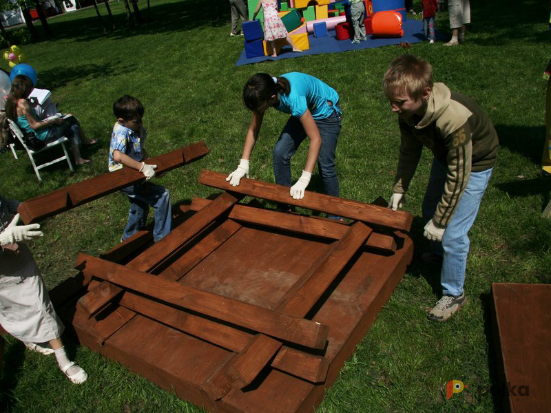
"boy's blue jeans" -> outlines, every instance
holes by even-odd
[[[131,204],[129,211],[129,218],[121,241],[125,240],[137,232],[145,226],[149,210],[150,204],[155,210],[155,221],[153,233],[153,237],[155,242],[159,241],[169,233],[171,229],[171,222],[172,218],[170,196],[169,191],[164,187],[147,182],[141,184],[129,186],[120,190],[122,193],[128,196],[128,199]]]
[[[320,133],[322,142],[318,159],[318,167],[324,186],[325,193],[332,196],[339,196],[339,183],[336,170],[335,159],[336,147],[341,127],[342,120],[342,116],[335,111],[333,111],[332,115],[327,118],[315,120],[317,126]],[[290,160],[297,150],[300,145],[307,136],[299,119],[295,117],[290,117],[283,130],[273,152],[273,162],[275,178],[276,183],[285,186],[291,187],[292,183],[291,176]]]
[[[456,209],[445,232],[441,242],[430,242],[433,252],[443,256],[441,275],[441,283],[443,295],[460,296],[463,292],[467,260],[470,243],[468,233],[474,222],[478,212],[482,198],[487,187],[493,168],[480,172],[471,172],[467,186],[459,201]],[[428,222],[434,215],[436,207],[442,196],[446,180],[447,166],[434,158],[422,209],[424,219]]]

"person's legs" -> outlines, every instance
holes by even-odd
[[[429,40],[429,22],[428,18],[424,18],[423,21],[423,25],[425,40]]]
[[[277,57],[277,45],[275,40],[271,41],[270,41],[272,49],[272,57]]]
[[[435,17],[433,16],[428,19],[428,20],[429,39],[431,43],[434,43],[435,39]]]
[[[450,28],[452,29],[452,39],[447,43],[444,44],[447,46],[454,46],[459,44],[458,36],[459,30],[464,24],[463,17],[463,5],[462,0],[449,0],[448,4],[450,24]]]
[[[354,37],[352,41],[354,43],[359,43],[361,38],[360,29],[360,19],[363,8],[363,3],[361,2],[359,3],[355,3],[351,4],[350,9],[352,24],[353,22]]]
[[[244,0],[237,0],[236,3],[236,7],[240,18],[242,22],[244,22],[248,21],[248,15],[247,6]]]
[[[64,136],[68,138],[75,161],[75,165],[82,165],[91,161],[82,157],[79,147],[80,139],[80,128],[78,122],[73,118],[69,118],[60,125],[55,125],[50,128],[47,136],[45,142],[49,142],[54,141]]]
[[[238,25],[239,11],[237,6],[238,0],[229,0],[230,4],[231,20],[231,29],[230,36],[234,36],[238,34]]]
[[[84,383],[87,379],[87,373],[77,364],[69,359],[67,355],[64,347],[62,342],[60,338],[55,338],[57,339],[50,340],[49,343],[51,347],[54,351],[58,365],[61,370],[69,379],[72,383],[76,384],[80,384]]]
[[[316,124],[320,133],[322,142],[318,159],[318,167],[323,183],[325,193],[332,196],[338,197],[340,193],[335,159],[336,155],[336,148],[341,127],[342,117],[334,111],[330,117],[323,119],[316,120]]]
[[[457,297],[463,294],[466,266],[470,243],[468,233],[474,222],[478,212],[482,198],[487,187],[490,177],[492,173],[492,169],[480,172],[472,172],[466,188],[459,201],[455,211],[445,232],[442,241],[442,245],[444,253],[441,274],[441,282],[443,294]]]
[[[275,146],[273,152],[273,165],[276,184],[291,187],[292,182],[291,177],[290,160],[302,142],[306,138],[306,134],[299,119],[295,117],[290,117],[283,130],[278,141]]]
[[[137,195],[139,185],[132,185],[122,189],[121,192],[127,196],[130,203],[129,214],[129,218],[122,237],[121,242],[125,240],[143,228],[145,225],[149,210],[149,204],[138,198]]]
[[[286,38],[286,40],[292,48],[293,51],[298,52],[302,52],[302,50],[296,46],[289,35]]]

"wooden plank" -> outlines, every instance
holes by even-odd
[[[39,196],[23,202],[18,209],[22,220],[26,225],[60,213],[94,200],[128,186],[145,180],[144,175],[138,171],[128,168],[124,168],[115,172],[110,172],[88,180],[68,186],[44,195]],[[203,142],[198,142],[165,154],[149,159],[149,163],[158,165],[157,174],[164,173],[205,156],[210,151]]]
[[[101,282],[78,300],[76,307],[90,318],[98,311],[105,306],[112,300],[123,292],[121,288],[109,282]]]
[[[305,379],[313,383],[320,383],[324,382],[326,377],[330,362],[327,358],[316,356],[288,347],[283,346],[270,366],[293,375],[297,376],[296,372],[300,372],[300,377]]]
[[[297,233],[305,234],[333,239],[339,239],[348,231],[349,226],[331,220],[323,220],[292,214],[288,214],[280,212],[260,209],[237,204],[230,213],[229,218],[253,224],[261,225],[291,231]],[[373,232],[366,241],[365,246],[391,252],[396,251],[396,242],[391,236]]]
[[[205,208],[198,212],[187,220],[181,225],[173,229],[168,235],[152,246],[146,251],[127,264],[127,267],[141,271],[148,272],[157,266],[162,264],[173,257],[175,253],[193,237],[232,207],[240,199],[228,193],[224,193]]]
[[[243,351],[253,337],[252,334],[197,316],[139,296],[126,291],[121,299],[120,304],[128,309],[153,319],[181,331],[235,352]]]
[[[240,186],[232,187],[226,180],[227,175],[206,170],[202,170],[199,182],[205,185],[242,194],[316,210],[390,228],[409,231],[414,217],[405,211],[394,211],[383,207],[307,191],[303,199],[295,200],[289,194],[289,187],[267,183],[245,178],[240,181]]]
[[[493,283],[492,289],[494,308],[493,318],[497,339],[498,359],[502,368],[500,380],[499,393],[504,396],[512,413],[548,411],[551,401],[551,348],[550,344],[551,340],[551,314],[550,310],[551,296],[551,285],[542,284]]]
[[[319,349],[324,348],[327,338],[327,327],[320,324],[271,310],[200,290],[174,282],[168,281],[155,276],[84,254],[79,254],[77,267],[87,277],[96,277],[160,300],[198,312],[233,324],[241,327],[264,333],[277,338],[308,347]]]
[[[241,225],[232,220],[227,220],[221,225],[208,235],[158,275],[166,280],[176,281],[183,277],[190,270],[230,237],[241,228]]]
[[[97,322],[93,327],[95,331],[96,339],[97,343],[102,344],[110,337],[122,328],[126,324],[136,316],[135,312],[129,310],[124,307],[119,306],[105,318]]]
[[[350,260],[363,244],[372,231],[370,228],[360,222],[356,222],[339,241],[334,243],[326,252],[323,258],[310,269],[301,279],[282,299],[277,309],[287,314],[291,314],[300,317],[305,317],[322,295],[327,289]]]

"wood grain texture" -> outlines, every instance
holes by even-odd
[[[121,287],[133,290],[157,299],[176,305],[246,328],[303,346],[320,349],[324,347],[327,339],[327,327],[314,322],[282,313],[245,303],[162,279],[155,276],[84,254],[80,254],[77,261],[77,267],[87,276],[91,276],[109,281]]]
[[[94,200],[130,185],[145,181],[144,175],[138,171],[128,168],[124,168],[118,171],[108,173],[60,189],[23,202],[18,209],[22,220],[26,225],[60,213]],[[149,163],[158,165],[157,174],[165,173],[175,168],[198,159],[208,154],[209,150],[203,142],[198,142],[165,154],[148,159]]]
[[[295,200],[290,196],[288,187],[263,182],[245,178],[241,180],[239,186],[233,187],[226,180],[227,175],[206,170],[203,170],[199,180],[201,184],[233,192],[297,206],[314,210],[324,212],[394,229],[409,231],[414,217],[405,211],[394,211],[383,207],[307,191],[303,199]]]
[[[109,282],[101,282],[93,288],[90,288],[89,292],[80,298],[77,303],[77,308],[89,317],[91,317],[98,311],[105,306],[112,300],[123,292],[121,288]]]

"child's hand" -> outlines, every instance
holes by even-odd
[[[249,160],[243,159],[241,159],[238,168],[233,172],[226,178],[226,181],[229,181],[231,186],[238,186],[240,182],[240,181],[245,175],[248,179],[249,177]]]

